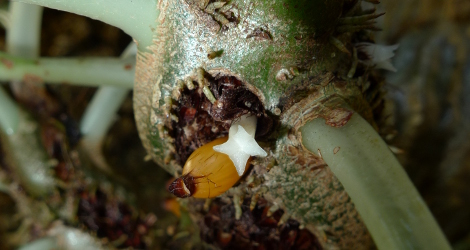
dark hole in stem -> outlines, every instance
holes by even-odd
[[[209,88],[217,100],[213,105],[203,93],[202,89],[198,87],[192,90],[185,88],[182,92],[177,105],[178,106],[171,111],[178,117],[178,121],[172,121],[172,135],[175,139],[176,159],[179,163],[183,165],[192,152],[199,147],[219,137],[227,135],[231,124],[242,115],[249,113],[258,116],[258,122],[256,136],[262,136],[270,132],[272,125],[272,119],[267,115],[261,102],[258,97],[246,87],[244,83],[234,76],[230,76],[219,74],[213,76],[206,73],[205,77],[209,83]],[[193,82],[195,86],[198,86],[197,82]]]

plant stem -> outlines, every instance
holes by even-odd
[[[371,126],[359,114],[354,114],[345,126],[338,128],[327,126],[324,120],[319,118],[308,122],[301,128],[302,140],[305,147],[312,152],[319,153],[342,184],[350,196],[379,249],[452,249],[426,205],[403,169],[386,144]]]
[[[15,103],[14,102],[8,95],[2,87],[0,87],[0,105],[1,109],[0,116],[0,127],[6,135],[11,135],[15,133],[18,127],[19,122],[19,118],[18,114],[19,110]]]
[[[6,157],[15,165],[12,169],[20,180],[20,182],[26,191],[33,196],[43,197],[49,194],[55,190],[55,180],[51,172],[50,164],[47,163],[47,156],[41,143],[38,134],[39,126],[30,116],[18,108],[2,89],[0,91],[0,102],[6,103],[5,108],[2,104],[2,113],[5,112],[5,116],[0,118],[0,122],[6,124],[4,129],[7,135],[5,140],[2,139],[5,145]],[[11,22],[7,32],[7,51],[13,55],[29,58],[35,58],[39,55],[40,41],[40,31],[42,16],[42,7],[34,5],[25,4],[18,2],[12,2],[9,9]],[[22,91],[22,82],[11,82],[12,90]],[[1,57],[0,60],[6,67],[7,71],[12,70],[10,62]],[[22,80],[20,79],[5,79],[8,80]]]
[[[55,181],[50,171],[51,170],[47,163],[47,157],[41,144],[37,132],[38,126],[26,113],[21,111],[5,92],[2,87],[0,90],[0,105],[1,109],[0,116],[0,123],[2,130],[0,133],[0,143],[3,143],[6,158],[11,160],[15,167],[12,169],[20,179],[23,187],[29,194],[40,197],[50,194],[55,188]],[[2,137],[2,132],[5,132],[6,136]]]
[[[41,6],[26,4],[19,2],[11,2],[9,10],[10,14],[10,25],[8,29],[6,40],[8,54],[29,58],[34,58],[39,55],[40,31],[43,9]]]
[[[82,134],[95,140],[101,141],[104,136],[115,119],[117,111],[121,105],[130,89],[111,87],[101,87],[95,94],[82,119],[80,127]]]
[[[102,153],[102,142],[109,129],[115,120],[116,114],[130,90],[129,88],[113,87],[107,86],[109,87],[100,87],[93,97],[84,114],[80,124],[81,133],[84,135],[82,139],[82,144],[95,164],[101,169],[110,173],[110,169],[106,162],[105,158]],[[121,55],[121,59],[131,58],[135,58],[137,51],[135,44],[131,43]]]
[[[86,86],[117,86],[131,89],[133,86],[135,67],[135,58],[117,59],[119,58],[74,58],[70,59],[64,58],[43,58],[36,60],[27,59],[11,56],[0,52],[0,80],[4,81],[17,80],[22,80],[26,77],[38,77],[48,83],[56,84],[65,83]]]
[[[156,0],[138,0],[134,1],[126,0],[20,0],[21,2],[38,5],[82,15],[105,22],[109,24],[120,28],[135,39],[138,44],[139,50],[143,50],[152,44],[153,36],[153,31],[156,27],[156,21],[159,13]]]
[[[84,139],[87,137],[91,137],[97,140],[97,139],[101,141],[107,131],[113,122],[116,115],[116,113],[124,100],[129,90],[128,88],[108,87],[100,87],[93,97],[92,101],[88,106],[83,116],[80,126],[81,133],[84,135]],[[137,51],[134,43],[131,43],[121,55],[121,59],[131,58],[135,57]]]

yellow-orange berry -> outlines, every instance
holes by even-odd
[[[233,163],[227,155],[213,150],[213,146],[219,145],[226,142],[229,137],[224,137],[215,140],[199,148],[193,152],[186,162],[183,169],[183,175],[178,178],[169,185],[169,191],[180,198],[190,197],[190,196],[198,198],[208,198],[215,197],[223,193],[237,183],[240,178]],[[249,162],[248,160],[247,165],[248,167]]]

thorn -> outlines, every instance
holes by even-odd
[[[219,9],[225,5],[227,3],[223,2],[219,1],[220,2],[214,2],[209,4],[205,7],[204,11],[209,14],[215,14],[216,9]]]
[[[267,213],[267,217],[271,217],[273,213],[277,211],[279,208],[280,207],[276,204],[274,204],[274,205],[270,207]]]
[[[200,68],[197,68],[197,81],[200,88],[203,88],[205,85],[205,71],[202,67],[198,67]]]
[[[206,10],[206,6],[208,6],[210,0],[199,0],[197,4],[199,8],[204,10],[205,8]]]
[[[366,24],[368,25],[343,25],[336,28],[336,31],[339,33],[353,32],[357,32],[365,29],[368,30],[376,31],[380,31],[383,30],[371,24]]]
[[[332,36],[329,37],[329,42],[333,45],[338,49],[343,52],[349,55],[351,55],[351,54],[344,44],[338,39]]]
[[[203,92],[210,102],[213,104],[216,102],[216,98],[215,98],[210,90],[207,86],[204,86],[203,88]]]
[[[189,90],[193,90],[195,87],[191,78],[190,77],[186,77],[184,82],[187,87]]]
[[[289,218],[290,218],[290,214],[286,212],[284,212],[284,213],[281,217],[277,225],[280,226],[286,223]]]
[[[256,193],[256,194],[252,196],[250,204],[250,211],[253,211],[256,206],[258,201],[259,201],[260,197],[260,193]]]
[[[376,8],[370,8],[372,9],[363,10],[361,14],[361,15],[365,15],[372,14],[376,12]]]
[[[221,24],[225,26],[230,22],[226,17],[219,13],[214,13],[213,15],[214,19],[220,23]]]
[[[358,62],[357,51],[357,50],[354,46],[353,48],[353,59],[351,67],[347,75],[348,78],[353,78],[354,74],[355,74]]]
[[[366,22],[377,18],[385,14],[386,13],[381,13],[377,14],[369,14],[357,16],[350,17],[346,17],[340,18],[339,24],[342,25],[347,25],[362,24]]]
[[[204,94],[211,103],[214,104],[216,100],[216,99],[206,84],[205,73],[204,69],[201,67],[200,66],[197,70],[197,81],[200,88],[202,88]]]
[[[233,198],[233,202],[235,210],[235,219],[238,220],[241,218],[242,213],[241,204],[241,200],[240,195],[236,194],[234,194]]]
[[[172,93],[172,97],[176,100],[178,100],[180,98],[182,90],[183,90],[185,85],[183,81],[181,80],[177,80],[175,87],[173,89]]]

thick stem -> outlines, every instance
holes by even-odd
[[[409,179],[406,173],[383,140],[369,124],[359,114],[354,114],[345,126],[339,128],[335,128],[325,124],[325,120],[319,118],[308,122],[301,129],[303,145],[313,153],[319,153],[347,191],[368,228],[379,249],[450,249],[450,246],[435,220],[419,194]]]
[[[74,13],[96,19],[120,28],[135,39],[138,44],[139,50],[144,50],[152,44],[153,35],[153,31],[156,27],[156,21],[159,13],[156,0],[138,0],[134,1],[126,0],[20,0],[20,2],[39,5],[51,8]]]
[[[135,67],[135,58],[117,59],[119,58],[75,58],[71,59],[63,58],[43,58],[36,60],[25,59],[11,56],[0,52],[0,80],[5,81],[18,80],[22,80],[26,77],[38,77],[47,83],[58,84],[64,83],[88,86],[111,86],[122,87],[131,89],[133,86]]]

